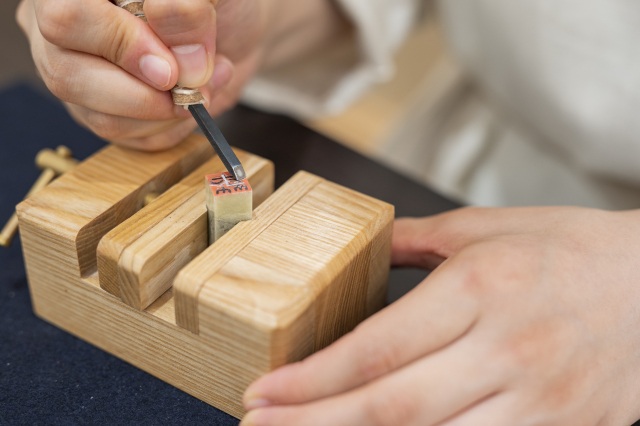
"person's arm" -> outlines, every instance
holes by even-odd
[[[361,324],[355,330],[327,348],[298,363],[288,365],[255,381],[245,392],[245,406],[249,411],[241,425],[403,425],[408,424],[454,426],[538,424],[551,425],[627,425],[640,418],[638,399],[640,392],[640,272],[637,267],[640,254],[640,211],[612,212],[589,209],[548,207],[542,208],[487,209],[469,208],[423,219],[400,219],[395,224],[392,249],[394,265],[436,269],[413,291]]]

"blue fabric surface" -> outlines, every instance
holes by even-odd
[[[32,313],[19,237],[9,249],[0,248],[0,424],[20,425],[52,424],[56,425],[123,424],[149,425],[162,424],[182,424],[233,425],[239,423],[236,419],[35,317]],[[17,85],[0,93],[0,227],[9,217],[13,210],[40,173],[34,163],[35,154],[41,149],[65,145],[71,148],[76,158],[85,158],[104,145],[102,141],[74,123],[60,104],[25,85]]]

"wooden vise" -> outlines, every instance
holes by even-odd
[[[393,206],[301,171],[273,194],[273,165],[268,160],[237,150],[253,188],[254,219],[239,224],[209,247],[207,243],[207,223],[203,176],[225,169],[202,136],[193,135],[171,150],[159,153],[145,153],[109,146],[83,162],[17,207],[33,308],[38,316],[205,401],[239,418],[243,414],[242,395],[249,383],[274,368],[303,358],[331,343],[384,305],[388,273]],[[152,191],[162,195],[145,207],[145,196]]]

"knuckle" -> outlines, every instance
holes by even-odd
[[[461,266],[463,273],[463,279],[459,281],[459,285],[463,293],[474,297],[478,299],[486,297],[489,294],[493,293],[498,281],[492,273],[488,272],[483,260],[479,259],[479,255],[467,253],[467,257]]]
[[[44,38],[51,43],[57,45],[62,44],[69,34],[73,34],[73,29],[80,18],[81,12],[77,3],[71,0],[57,0],[55,1],[48,1],[42,2],[36,10],[38,25],[40,31]]]
[[[118,20],[114,20],[110,22],[108,31],[110,35],[109,42],[103,45],[100,54],[104,58],[115,64],[123,64],[126,53],[128,50],[129,42],[129,31],[127,26],[124,21]]]
[[[72,86],[74,78],[73,68],[67,61],[61,60],[53,60],[48,56],[44,61],[40,62],[38,69],[39,73],[45,84],[52,94],[63,101],[69,102],[73,101],[73,91]]]
[[[109,140],[118,138],[122,136],[122,133],[120,127],[120,121],[117,117],[93,111],[87,111],[84,116],[83,122],[88,128],[101,138]]]
[[[317,398],[316,389],[311,382],[304,380],[287,380],[287,390],[288,394],[293,396],[297,401],[310,401]],[[305,372],[313,371],[316,367],[314,367],[314,361],[313,357],[309,357],[295,363],[289,365],[292,377],[304,377]]]
[[[533,343],[527,340],[530,336],[529,333],[523,333],[512,338],[508,339],[499,346],[495,358],[500,360],[502,365],[504,365],[506,370],[512,371],[514,374],[518,374],[529,369],[536,361],[536,355],[540,352]]]

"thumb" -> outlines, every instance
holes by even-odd
[[[216,13],[214,2],[207,0],[146,0],[144,4],[144,10],[148,23],[160,39],[169,47],[177,62],[179,74],[178,79],[178,85],[185,87],[197,88],[205,85],[212,76],[214,64],[213,58],[216,52]]]

